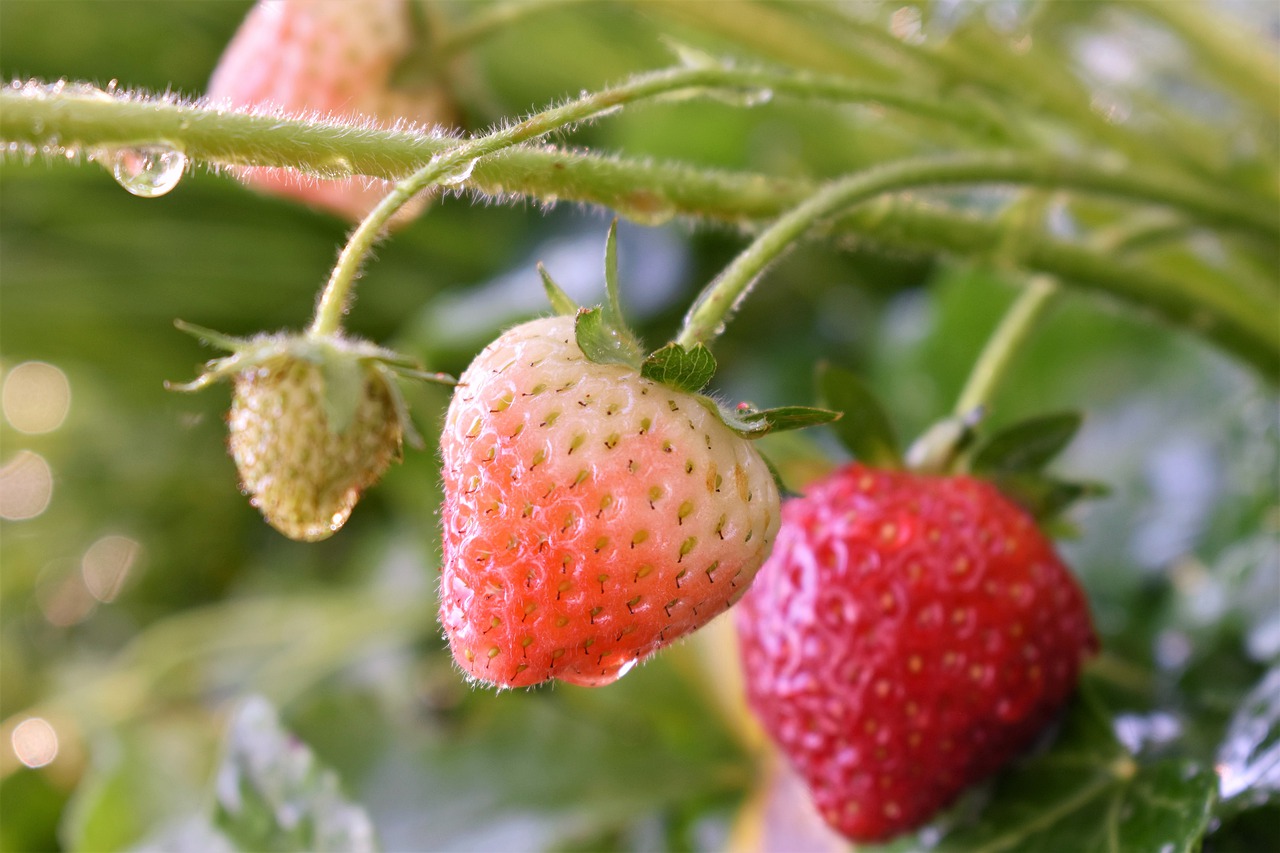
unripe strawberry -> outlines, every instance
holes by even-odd
[[[1083,664],[1098,649],[1085,595],[1030,516],[989,483],[966,476],[928,476],[850,464],[813,485],[802,498],[787,502],[775,551],[736,611],[749,703],[769,734],[807,783],[816,805],[831,825],[855,841],[880,841],[921,825],[968,786],[989,775],[1024,748],[1046,727],[1074,690]]]
[[[367,120],[373,126],[453,124],[453,110],[444,88],[433,84],[398,85],[392,80],[398,65],[414,49],[415,35],[408,0],[258,0],[224,52],[209,82],[208,97],[212,102],[308,117]],[[267,193],[293,198],[356,222],[363,218],[390,190],[390,181],[362,178],[328,178],[305,175],[285,168],[249,168],[238,171],[240,179]],[[401,225],[421,213],[427,197],[421,196],[398,213],[392,223]]]
[[[326,538],[344,524],[364,489],[376,482],[400,453],[403,433],[389,385],[390,379],[373,365],[361,365],[355,408],[344,427],[336,428],[331,424],[326,377],[320,364],[286,354],[234,376],[234,397],[228,418],[230,451],[240,476],[242,489],[273,527],[291,538],[308,542]]]
[[[241,488],[273,527],[290,538],[311,542],[329,537],[345,523],[364,489],[376,482],[401,452],[403,440],[418,441],[412,430],[393,373],[406,367],[405,361],[395,354],[362,341],[336,336],[275,334],[239,341],[187,326],[200,337],[234,350],[228,357],[211,362],[205,375],[177,390],[196,390],[224,377],[233,379],[234,395],[228,419],[230,452],[240,475]]]
[[[719,615],[744,593],[770,548],[779,523],[779,496],[770,471],[751,444],[726,426],[709,399],[656,382],[628,364],[590,362],[577,344],[572,316],[531,321],[506,331],[480,354],[462,376],[448,410],[441,441],[444,494],[440,617],[457,664],[471,677],[501,686],[528,686],[554,678],[581,685],[604,685],[617,679],[634,664]]]

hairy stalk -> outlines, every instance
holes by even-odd
[[[918,186],[970,181],[980,172],[989,179],[998,174],[1009,180],[1050,187],[1073,184],[1064,173],[1040,172],[1034,161],[1020,156],[977,154],[945,158],[922,158],[892,162],[832,182],[773,223],[706,288],[690,310],[678,340],[683,345],[708,344],[723,331],[724,323],[768,265],[819,221],[875,197]],[[1087,166],[1088,175],[1074,174],[1078,188],[1113,189],[1112,178]],[[1017,245],[1010,251],[1019,261],[1048,244],[1032,240],[1028,247]],[[1059,252],[1079,262],[1082,258],[1065,248]],[[1127,183],[1134,176],[1128,173],[1123,180]],[[1171,189],[1166,187],[1154,190],[1159,193]]]
[[[460,184],[467,180],[480,158],[612,111],[626,104],[687,89],[714,87],[737,91],[754,89],[764,79],[787,90],[812,94],[816,84],[812,79],[717,67],[671,69],[638,76],[618,86],[593,93],[531,116],[515,124],[469,141],[459,142],[404,179],[361,222],[344,247],[318,303],[310,334],[331,335],[339,329],[361,263],[376,243],[390,218],[415,194],[437,183]],[[842,90],[847,95],[852,88],[859,99],[866,97],[866,90],[855,86]],[[818,92],[818,96],[840,89],[838,80]]]
[[[397,179],[460,142],[417,132],[373,129],[219,111],[164,101],[101,100],[67,96],[40,98],[7,89],[0,91],[0,137],[12,152],[86,150],[161,142],[173,143],[196,161],[234,165],[295,166],[325,175],[339,164],[348,172]],[[1272,320],[1280,311],[1280,298],[1183,270],[1163,271],[1045,235],[1021,241],[1015,257],[997,253],[1006,240],[1004,224],[906,200],[865,205],[841,217],[832,227],[888,250],[953,254],[969,258],[994,256],[1028,271],[1052,274],[1069,286],[1097,290],[1148,309],[1211,340],[1273,378],[1280,377],[1280,334]],[[554,148],[519,146],[482,159],[461,187],[498,197],[520,196],[600,205],[639,222],[658,223],[679,216],[701,217],[753,229],[801,203],[816,190],[809,181],[616,158]],[[1273,217],[1277,202],[1264,191],[1247,195],[1175,181],[1171,186],[1196,187],[1190,194],[1200,212],[1221,211],[1223,198],[1233,198],[1256,226]],[[1069,189],[1081,170],[1094,173],[1094,185],[1133,176],[1074,161],[1068,167],[1048,162],[1037,183]],[[1132,188],[1145,192],[1160,181],[1153,175]],[[715,76],[708,68],[689,72],[704,81]],[[1159,198],[1167,197],[1167,189],[1155,186]],[[1274,231],[1263,244],[1275,246]],[[1014,164],[1025,171],[1029,161]]]
[[[717,67],[669,70],[644,76],[539,114],[507,128],[467,142],[417,132],[247,114],[160,101],[104,100],[73,95],[33,99],[8,89],[0,93],[0,140],[11,145],[75,151],[160,143],[174,145],[194,160],[221,165],[290,166],[321,175],[353,174],[400,180],[440,153],[464,149],[472,160],[592,117],[632,101],[692,89],[720,89],[749,93],[763,91],[854,102],[876,102],[940,120],[964,122],[972,118],[966,112],[899,90],[863,86],[836,78]],[[659,164],[638,165],[567,152],[524,150],[486,159],[462,185],[492,194],[510,193],[604,203],[630,216],[629,208],[659,203],[669,215],[700,215],[730,219],[770,218],[798,202],[813,190],[806,183],[753,175],[732,175]],[[1273,241],[1280,238],[1280,205],[1272,195],[1246,196],[1161,171],[1015,151],[993,151],[900,160],[885,167],[917,176],[908,186],[1007,183],[1104,193],[1133,202],[1171,206],[1214,226],[1251,231]],[[613,179],[623,181],[636,198],[600,198]]]
[[[171,98],[124,93],[110,98],[84,95],[73,90],[58,95],[34,96],[12,87],[0,90],[0,140],[36,151],[61,152],[123,147],[164,141],[179,147],[192,160],[212,165],[288,167],[326,177],[356,174],[392,179],[402,178],[436,154],[459,144],[456,139],[411,129],[384,129],[355,122],[317,121],[291,116],[219,109]],[[910,87],[865,84],[837,76],[746,67],[708,66],[679,68],[636,77],[627,83],[591,97],[599,98],[633,86],[652,87],[643,97],[689,90],[708,89],[756,96],[764,92],[795,98],[876,105],[951,125],[985,137],[1001,135],[1000,120],[982,107],[971,105],[961,98],[923,94]]]

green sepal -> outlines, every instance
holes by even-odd
[[[375,361],[371,365],[380,380],[385,382],[402,434],[402,440],[417,451],[425,448],[425,442],[412,421],[408,404],[395,378],[404,374],[394,366]],[[426,381],[441,381],[434,377]],[[431,378],[433,375],[418,371]],[[452,380],[450,384],[456,385],[456,380]],[[437,374],[433,376],[444,376],[444,374]]]
[[[235,352],[251,343],[250,339],[231,336],[178,319],[174,319],[174,327],[196,338],[204,344]]]
[[[575,320],[575,336],[577,344],[589,361],[599,364],[623,364],[639,371],[641,365],[640,350],[633,336],[627,330],[618,328],[607,321],[602,308],[579,308]]]
[[[1068,445],[1082,424],[1083,418],[1079,412],[1062,412],[1033,417],[1000,430],[973,449],[969,464],[970,470],[976,473],[1021,472],[1032,472],[1041,470]]]
[[[903,461],[899,442],[886,411],[869,387],[852,372],[839,367],[824,363],[818,366],[817,379],[819,398],[823,405],[842,412],[844,416],[836,422],[835,431],[838,438],[856,459],[874,467],[889,468],[902,468]]]
[[[718,408],[720,416],[727,426],[742,437],[750,439],[756,439],[770,433],[794,430],[831,423],[840,419],[842,413],[816,407],[798,406],[785,406],[765,410],[743,409],[730,410],[723,407]]]
[[[621,310],[620,291],[618,277],[617,240],[617,229],[618,221],[616,216],[611,224],[606,238],[605,257],[605,271],[606,301],[603,307],[603,311],[606,322],[621,332],[627,329]]]
[[[703,344],[699,343],[688,349],[675,342],[671,342],[649,355],[640,369],[643,377],[686,392],[695,393],[703,389],[713,377],[717,367],[716,359]]]
[[[367,378],[365,365],[359,360],[330,355],[321,359],[318,364],[324,383],[324,406],[328,431],[337,436],[345,433],[352,423],[364,393],[364,388]]]
[[[536,267],[542,279],[545,292],[552,307],[556,314],[562,316],[574,316],[579,311],[580,307],[552,278],[543,264],[539,262]]]
[[[1069,481],[1048,476],[1038,472],[1001,472],[987,476],[1001,492],[1028,511],[1040,522],[1050,522],[1078,500],[1104,497],[1111,493],[1107,484],[1091,481]]]
[[[452,387],[458,384],[457,378],[442,372],[429,372],[416,367],[378,360],[379,363],[399,377],[406,379],[427,382]]]

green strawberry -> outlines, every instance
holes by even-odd
[[[229,376],[234,382],[234,397],[228,419],[230,452],[238,468],[242,489],[271,525],[290,538],[311,542],[329,537],[345,523],[364,489],[376,482],[400,454],[403,440],[417,441],[395,381],[395,372],[414,374],[402,357],[364,341],[338,336],[274,334],[244,340],[228,338],[206,330],[183,326],[202,338],[233,350],[233,355],[214,361],[200,378],[176,389],[195,390]]]

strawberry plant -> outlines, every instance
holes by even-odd
[[[1264,3],[1065,2],[435,2],[431,0],[190,0],[181,4],[8,0],[0,5],[0,530],[4,550],[0,610],[0,850],[587,849],[1244,850],[1274,848],[1280,803],[1276,673],[1280,660],[1280,282],[1280,90],[1275,9]]]

